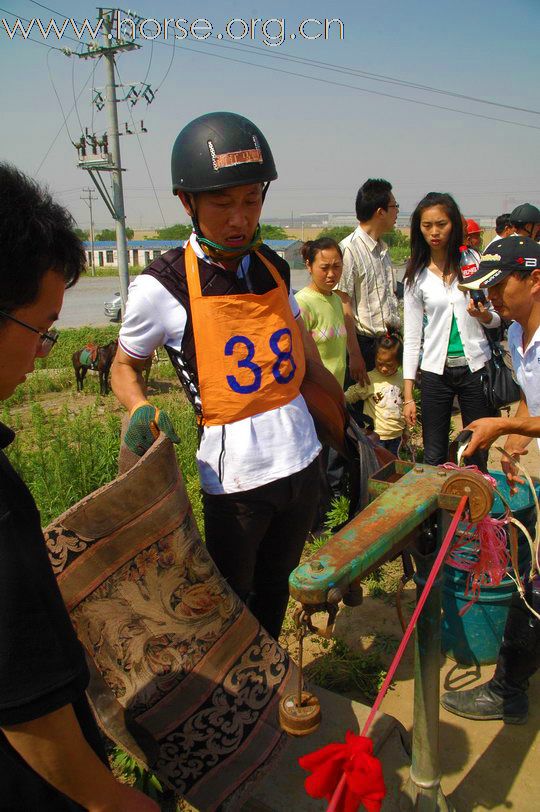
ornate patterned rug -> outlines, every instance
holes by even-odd
[[[280,697],[290,690],[296,671],[288,656],[262,628],[223,580],[207,553],[197,528],[171,442],[162,437],[132,468],[67,511],[45,530],[49,554],[65,601],[79,637],[87,653],[92,676],[88,694],[104,733],[156,774],[161,781],[202,812],[239,808],[239,800],[285,742],[277,720]]]

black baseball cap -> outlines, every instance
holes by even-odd
[[[536,224],[540,223],[540,210],[532,204],[528,203],[517,205],[510,214],[509,219],[512,224],[527,224],[529,223]]]
[[[462,290],[478,290],[484,287],[488,288],[500,282],[510,274],[521,271],[533,271],[540,268],[540,245],[530,238],[513,235],[499,240],[489,245],[486,253],[482,255],[478,270],[459,285]]]

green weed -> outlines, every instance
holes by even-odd
[[[353,651],[341,640],[334,640],[330,645],[327,652],[306,667],[305,674],[308,679],[321,687],[341,693],[360,691],[370,702],[374,700],[385,678],[386,671],[380,658],[377,653],[357,653]]]
[[[11,461],[31,490],[42,515],[42,524],[46,524],[85,496],[116,477],[120,424],[120,416],[116,414],[102,414],[103,410],[96,406],[84,409],[78,414],[70,414],[66,408],[58,415],[49,414],[38,404],[33,404],[22,426],[20,417],[13,428],[19,428],[16,439],[7,451]],[[5,421],[13,425],[14,421],[8,414]]]
[[[4,407],[2,420],[17,431],[16,440],[7,450],[12,463],[26,482],[33,494],[45,525],[88,494],[117,477],[117,462],[120,440],[121,412],[108,413],[97,398],[95,406],[85,408],[73,415],[66,407],[58,414],[47,413],[40,404],[33,404],[28,416],[13,415]],[[192,409],[176,397],[155,398],[155,404],[169,412],[182,441],[175,448],[199,528],[203,528],[201,499],[195,455],[197,446],[197,436]]]

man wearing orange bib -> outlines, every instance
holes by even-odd
[[[203,496],[207,548],[224,576],[270,634],[278,637],[288,600],[288,575],[297,564],[317,507],[318,493],[317,460],[320,448],[312,419],[300,391],[307,360],[319,357],[307,333],[290,290],[290,266],[261,241],[259,219],[268,184],[278,176],[266,138],[254,124],[238,114],[219,112],[203,116],[189,123],[177,137],[172,154],[173,193],[178,196],[193,222],[194,231],[183,247],[169,251],[156,260],[132,283],[112,374],[112,389],[132,416],[124,441],[132,451],[143,455],[160,429],[177,442],[170,420],[147,401],[142,375],[145,361],[160,344],[166,348],[186,394],[197,414],[202,435],[197,456]]]

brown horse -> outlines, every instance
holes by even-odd
[[[72,355],[72,361],[75,372],[77,387],[77,391],[83,391],[83,383],[88,369],[99,372],[100,392],[103,395],[107,395],[109,391],[109,373],[117,349],[118,343],[116,339],[103,346],[98,346],[95,344],[90,344],[86,346]]]
[[[118,340],[113,340],[106,345],[100,346],[93,344],[89,344],[72,355],[72,360],[75,372],[77,387],[77,391],[83,391],[83,382],[88,369],[99,372],[100,390],[101,395],[107,395],[109,391],[109,372],[117,350]],[[151,355],[146,361],[143,372],[146,387],[147,387],[153,359]]]

